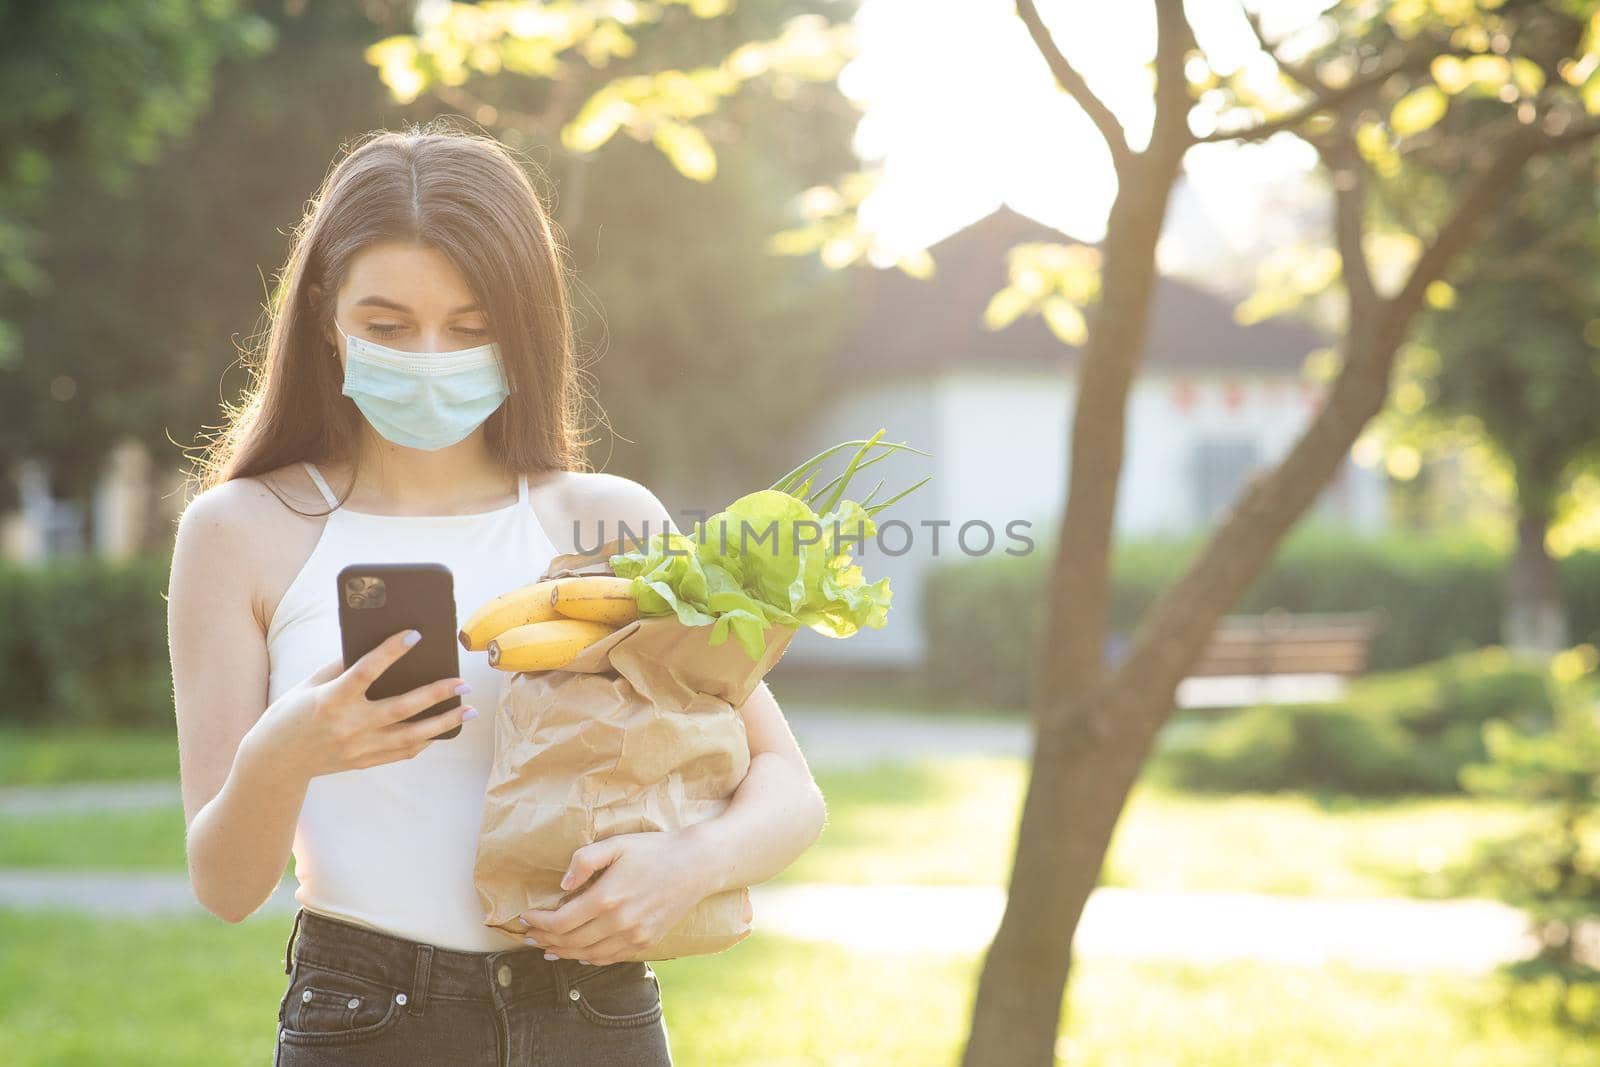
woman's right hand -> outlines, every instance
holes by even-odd
[[[277,765],[296,769],[306,777],[372,766],[415,757],[438,736],[477,714],[468,704],[412,723],[403,720],[452,696],[465,679],[452,676],[388,697],[371,700],[364,696],[371,685],[412,646],[405,639],[414,630],[407,629],[390,636],[346,668],[342,657],[331,661],[281,695],[250,732],[260,732],[259,741],[274,750]]]

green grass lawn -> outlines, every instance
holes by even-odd
[[[1313,895],[1373,895],[1429,891],[1434,873],[1465,854],[1473,841],[1507,831],[1529,815],[1524,808],[1461,797],[1379,801],[1297,795],[1194,795],[1147,784],[1137,789],[1114,839],[1105,876],[1108,884],[1167,889],[1225,889]],[[1025,781],[1026,765],[1016,758],[968,757],[816,773],[829,803],[829,821],[819,842],[776,880],[854,883],[1002,884],[1008,867]],[[183,869],[183,812],[173,805],[152,810],[0,818],[0,867]]]
[[[1466,854],[1473,841],[1502,833],[1530,817],[1527,808],[1464,797],[1426,797],[1392,800],[1314,797],[1297,794],[1212,795],[1180,793],[1146,782],[1135,790],[1114,837],[1107,862],[1107,884],[1167,889],[1246,890],[1291,894],[1366,895],[1428,891],[1430,874]],[[829,805],[829,822],[820,841],[784,873],[784,879],[857,883],[1003,884],[1009,867],[1028,768],[1023,760],[998,757],[971,757],[816,773]]]
[[[157,779],[176,779],[179,772],[176,735],[161,731],[132,731],[37,729],[0,726],[0,786],[54,784],[91,781]]]
[[[1493,979],[1373,974],[1338,966],[1304,969],[1245,963],[1206,965],[1086,958],[1075,969],[1058,1053],[1071,1067],[1414,1067],[1420,1061],[1462,1067],[1566,1067],[1594,1063],[1592,1046],[1547,1024],[1513,1024]],[[269,1062],[289,917],[265,914],[232,926],[210,917],[137,920],[0,910],[0,1044],[6,1064],[255,1064]],[[791,941],[759,931],[724,954],[659,962],[675,1060],[694,1067],[851,1067],[955,1064],[964,1040],[980,956],[872,956],[828,945]],[[1297,795],[1193,795],[1145,782],[1136,790],[1112,845],[1106,880],[1119,885],[1337,895],[1429,891],[1428,875],[1464,853],[1473,841],[1511,828],[1528,810],[1464,798],[1420,798],[1383,801]],[[1001,884],[1007,869],[1027,768],[1016,758],[972,757],[817,772],[829,805],[829,822],[820,841],[775,881]],[[0,818],[0,867],[184,869],[183,818],[175,805],[140,811]],[[172,739],[136,735],[99,739],[0,735],[0,771],[13,781],[173,777]]]
[[[76,812],[64,814],[0,817],[0,867],[106,868],[183,870],[186,865],[184,816],[180,805],[98,813]]]
[[[1464,1067],[1566,1067],[1593,1063],[1592,1048],[1547,1026],[1516,1029],[1496,1009],[1496,989],[1490,979],[1366,974],[1339,967],[1309,970],[1242,964],[1191,966],[1170,963],[1084,960],[1074,973],[1057,1061],[1076,1067],[1238,1067],[1415,1067],[1419,1062]],[[0,911],[0,1041],[8,1065],[104,1064],[214,1067],[269,1063],[277,1005],[285,986],[281,955],[291,920],[286,916],[256,916],[237,926],[206,918],[133,921]],[[674,1059],[691,1067],[829,1067],[955,1064],[965,1035],[980,960],[975,956],[876,957],[756,933],[723,954],[658,962]]]

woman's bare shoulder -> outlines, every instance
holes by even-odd
[[[605,520],[609,523],[625,522],[638,531],[642,522],[649,519],[651,531],[660,530],[662,521],[671,517],[667,508],[654,492],[639,482],[621,475],[604,472],[568,472],[573,479],[569,484],[567,496],[571,512],[585,521]]]
[[[321,501],[308,477],[296,464],[289,464],[274,471],[255,476],[240,476],[211,486],[199,493],[185,506],[180,521],[180,530],[186,525],[198,533],[201,529],[221,531],[224,535],[248,532],[252,538],[264,533],[270,534],[272,527],[298,517],[286,503],[297,509],[309,509]],[[309,486],[313,491],[309,496],[306,491]]]
[[[268,617],[265,589],[284,583],[279,572],[293,569],[315,539],[321,521],[316,513],[327,509],[308,477],[295,463],[259,476],[241,476],[210,486],[190,500],[179,519],[173,566],[193,566],[217,578],[238,583],[240,595],[247,597],[258,620]]]
[[[661,531],[666,524],[676,528],[667,509],[654,493],[636,481],[613,473],[580,471],[559,471],[542,474],[533,484],[552,502],[540,509],[554,517],[550,522],[553,528],[572,533],[573,539],[558,542],[563,551],[574,551],[577,544],[592,544],[618,536],[623,523],[633,535],[646,537]]]

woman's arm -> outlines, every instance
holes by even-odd
[[[825,803],[767,685],[763,682],[740,707],[752,753],[749,769],[722,814],[669,831],[616,834],[576,850],[561,885],[565,890],[586,884],[598,872],[605,872],[594,889],[586,889],[555,909],[529,909],[520,916],[527,943],[544,947],[547,960],[564,956],[595,964],[625,959],[658,942],[691,909],[709,896],[763,882],[784,870],[818,838],[826,820]]]
[[[816,841],[826,823],[826,802],[767,683],[763,681],[740,707],[751,749],[750,768],[723,813],[676,831],[698,856],[697,866],[704,871],[706,895],[763,882],[782,872]]]
[[[198,901],[208,910],[231,923],[243,920],[268,899],[285,873],[308,780],[275,762],[246,736],[264,712],[268,665],[264,635],[254,612],[248,549],[259,538],[261,501],[253,497],[251,482],[233,481],[207,491],[190,503],[180,520],[174,550],[168,600],[169,635],[190,879]]]

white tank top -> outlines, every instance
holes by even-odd
[[[460,673],[473,687],[461,700],[480,710],[456,738],[433,741],[415,758],[311,778],[294,837],[295,900],[305,908],[419,941],[468,952],[508,948],[509,938],[484,926],[473,879],[478,830],[493,755],[495,711],[505,673],[489,666],[486,652],[460,652]],[[530,505],[527,477],[519,474],[517,503],[497,510],[461,515],[389,516],[334,507],[313,550],[286,591],[268,626],[269,702],[341,653],[335,582],[338,570],[349,563],[439,562],[452,571],[458,620],[463,620],[490,598],[538,579],[558,552]],[[331,507],[338,501],[319,471],[308,462],[304,466]]]

